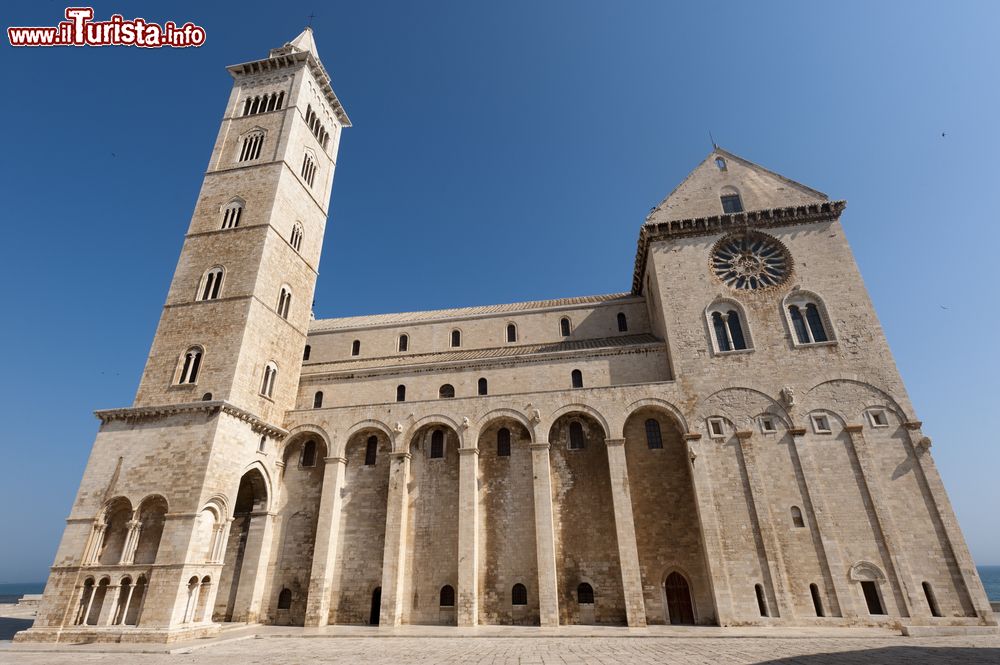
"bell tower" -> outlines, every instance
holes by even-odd
[[[327,216],[341,132],[350,124],[319,58],[311,29],[307,27],[299,36],[264,59],[228,67],[234,83],[134,404],[138,407],[221,399],[270,422],[280,422],[283,412],[293,407]]]
[[[263,59],[228,67],[234,82],[135,400],[131,407],[97,411],[101,423],[32,628],[18,635],[18,640],[106,640],[171,641],[217,632],[220,618],[253,621],[259,612],[271,542],[275,480],[283,470],[277,456],[285,413],[294,407],[341,133],[350,123],[319,57],[310,28]]]

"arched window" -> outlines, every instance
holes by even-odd
[[[585,448],[585,440],[582,425],[579,421],[572,421],[569,426],[569,449],[579,450]]]
[[[510,430],[504,427],[499,429],[497,433],[497,456],[500,457],[510,456],[511,452],[511,434]]]
[[[310,187],[313,186],[317,168],[314,159],[309,151],[305,151],[301,171],[301,176]]]
[[[715,164],[720,171],[726,171],[727,167],[725,159],[720,156],[715,158]]]
[[[314,396],[313,408],[321,408],[323,403],[323,391],[317,391]]]
[[[273,393],[277,372],[277,368],[274,362],[272,361],[265,366],[262,384],[260,394],[268,398],[273,397]]]
[[[560,332],[563,337],[568,337],[571,333],[571,329],[570,320],[564,316],[560,321]]]
[[[404,402],[406,395],[406,386],[401,384],[397,386],[396,393],[396,402]]]
[[[265,450],[267,439],[266,435],[262,435],[260,438],[258,445],[258,451],[260,452],[264,452]]]
[[[577,590],[577,596],[578,604],[594,604],[595,600],[595,596],[593,588],[589,583],[583,582],[578,585]]]
[[[740,213],[744,210],[742,201],[739,193],[735,188],[727,186],[722,189],[720,193],[720,198],[724,214]]]
[[[748,349],[750,346],[743,321],[742,310],[732,301],[721,301],[712,305],[706,310],[712,332],[712,336],[716,352],[722,353]]]
[[[446,399],[455,398],[455,392],[454,387],[450,384],[445,384],[440,387],[439,392],[439,398]]]
[[[238,227],[244,207],[242,200],[235,199],[226,204],[222,211],[222,224],[221,228],[224,230]]]
[[[260,156],[264,138],[264,132],[259,130],[255,130],[244,136],[238,161],[241,162],[257,160]]]
[[[404,334],[400,334],[398,338],[398,352],[408,352],[408,335]]]
[[[293,226],[290,239],[290,244],[296,251],[300,251],[303,235],[303,226],[297,221]]]
[[[574,369],[571,373],[571,380],[573,388],[583,388],[583,379],[582,372],[578,369]]]
[[[360,340],[353,340],[352,345],[351,356],[358,356],[360,353],[361,344]]]
[[[791,515],[794,527],[799,528],[804,528],[805,526],[803,517],[801,509],[797,506],[791,506]]]
[[[365,463],[366,466],[373,466],[376,464],[376,460],[378,444],[378,440],[376,436],[373,435],[368,437],[366,444]]]
[[[277,314],[286,320],[288,317],[291,300],[292,297],[290,287],[282,286],[280,290],[277,308]]]
[[[207,271],[203,277],[200,286],[197,296],[197,300],[202,301],[218,299],[220,293],[225,269],[221,266],[215,266]]]
[[[811,583],[809,588],[815,611],[817,617],[824,617],[825,614],[818,586],[814,583]]]
[[[509,323],[506,327],[506,341],[509,343],[513,343],[517,341],[517,330],[515,324]]]
[[[625,314],[621,312],[617,314],[617,324],[619,332],[625,332],[628,330],[627,319]]]
[[[794,291],[785,298],[785,308],[793,334],[793,340],[796,345],[802,345],[827,342],[833,340],[832,328],[823,303],[816,294],[800,291]]]
[[[488,395],[488,382],[485,377],[481,377],[478,381],[478,395],[483,396]]]
[[[304,348],[303,357],[303,361],[306,361],[310,359],[311,351],[311,346],[307,344]]]
[[[280,591],[278,598],[277,607],[278,610],[288,610],[291,608],[292,598],[292,594],[291,589],[285,588]]]
[[[527,589],[523,584],[517,583],[512,587],[511,598],[511,602],[513,606],[522,606],[527,605]]]
[[[929,582],[925,581],[921,584],[930,610],[933,617],[939,617],[943,616],[941,612],[932,588]]]
[[[203,349],[199,346],[192,346],[182,355],[180,365],[177,384],[196,384],[203,354]]]
[[[316,442],[310,439],[304,443],[301,455],[301,467],[313,467],[316,463]]]
[[[648,448],[651,449],[662,449],[663,447],[661,433],[661,429],[658,421],[651,418],[645,421],[645,430]]]
[[[438,428],[432,432],[431,441],[431,447],[430,458],[444,458],[444,432]]]
[[[451,337],[450,342],[452,348],[457,348],[461,347],[461,331],[457,329],[451,331]]]
[[[211,401],[213,398],[213,394],[210,392],[206,392],[202,397],[202,401]]]
[[[755,592],[759,610],[761,617],[768,617],[769,615],[763,588],[761,584],[755,584]]]
[[[440,607],[454,607],[455,603],[455,593],[454,588],[450,585],[444,585],[440,591]]]

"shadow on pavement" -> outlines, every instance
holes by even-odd
[[[846,652],[803,655],[764,661],[759,661],[757,665],[877,665],[903,663],[907,665],[980,665],[997,665],[1000,661],[1000,648],[934,647],[911,647],[902,646],[874,649],[865,649]]]

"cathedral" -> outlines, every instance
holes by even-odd
[[[17,640],[167,642],[216,634],[228,622],[320,627],[338,624],[526,625],[886,626],[917,635],[952,630],[997,630],[984,590],[840,223],[846,204],[717,147],[639,225],[631,289],[622,293],[416,312],[315,320],[310,313],[342,132],[351,125],[308,29],[264,58],[228,67],[234,83],[133,405],[95,412],[101,423],[32,627]]]

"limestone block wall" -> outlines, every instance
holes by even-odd
[[[479,621],[485,624],[539,625],[538,575],[534,528],[533,475],[530,447],[531,435],[517,420],[499,418],[480,431],[478,444],[479,502]],[[498,449],[498,434],[502,427],[510,433],[510,456],[500,456]],[[512,606],[512,589],[515,584],[523,584],[527,591],[527,605]]]
[[[713,624],[715,617],[712,591],[704,561],[704,551],[686,445],[674,419],[661,410],[646,407],[638,410],[627,419],[624,431],[627,466],[647,622],[651,624],[671,623],[665,603],[664,583],[669,573],[678,572],[685,577],[689,585],[695,622]],[[645,422],[649,419],[655,420],[660,427],[663,449],[651,449],[648,444]],[[681,617],[673,617],[673,623],[678,623]]]
[[[441,588],[449,584],[457,593],[458,547],[458,456],[459,439],[456,432],[445,427],[438,428],[431,426],[417,433],[408,448],[411,454],[405,564],[406,573],[403,588],[403,616],[406,623],[454,625],[456,621],[455,607],[441,607],[440,602]],[[436,428],[444,432],[444,458],[431,459],[431,439]]]
[[[330,622],[343,624],[368,624],[371,617],[372,593],[381,586],[386,522],[391,444],[384,432],[374,429],[365,429],[355,434],[345,445],[344,456],[347,460],[341,517],[338,525],[339,535],[335,569],[333,575],[331,611]],[[377,439],[377,451],[374,465],[365,465],[368,438],[373,436]]]
[[[592,623],[625,624],[625,608],[618,551],[604,431],[596,420],[581,414],[571,414],[557,420],[549,434],[556,547],[557,580],[561,623]],[[584,449],[570,449],[570,427],[572,422],[580,422],[584,435]],[[577,590],[581,583],[590,584],[593,589],[595,601],[591,608],[578,603]]]

